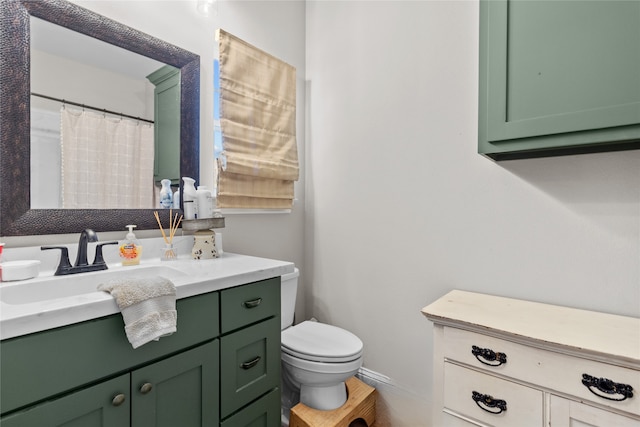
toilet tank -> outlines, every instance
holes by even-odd
[[[293,273],[289,273],[281,276],[281,331],[293,325],[298,282],[299,272],[298,268],[295,268]]]

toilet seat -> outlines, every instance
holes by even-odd
[[[363,350],[363,343],[359,338],[350,332],[335,326],[325,324],[318,322],[306,321],[282,331],[281,338],[281,348],[282,352],[300,359],[316,362],[341,363],[353,361],[361,357]]]

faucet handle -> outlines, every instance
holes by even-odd
[[[103,246],[107,245],[111,245],[118,244],[118,241],[111,241],[102,243],[96,245],[96,249],[94,261],[92,265],[104,265],[105,269],[107,269],[106,262],[104,261],[103,254]]]
[[[68,248],[63,246],[41,246],[41,250],[61,249],[61,255],[60,259],[59,264],[55,273],[55,275],[62,275],[67,274],[72,267],[69,260]]]

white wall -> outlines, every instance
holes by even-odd
[[[308,311],[323,321],[347,328],[361,337],[365,344],[365,367],[390,377],[399,393],[383,391],[382,401],[392,426],[427,426],[431,399],[430,373],[432,360],[431,325],[418,310],[455,288],[635,316],[640,316],[640,151],[525,160],[496,163],[477,154],[478,5],[477,1],[308,1],[306,16],[308,109],[305,272]],[[401,411],[393,402],[403,402]]]
[[[213,62],[217,49],[214,37],[216,28],[222,28],[297,67],[298,84],[297,101],[299,107],[297,119],[298,147],[302,172],[304,169],[305,147],[304,85],[305,71],[305,1],[272,1],[266,0],[248,1],[238,0],[217,2],[216,14],[206,17],[197,14],[195,0],[159,1],[134,0],[130,1],[73,0],[77,4],[107,17],[198,54],[201,60],[200,98],[200,183],[212,187],[214,182],[213,143]],[[226,216],[226,228],[222,230],[225,251],[293,261],[303,269],[304,171],[300,180],[296,185],[296,202],[291,214],[231,215]],[[54,243],[76,243],[78,234],[66,235],[3,237],[6,252],[13,247],[32,246]],[[124,236],[124,232],[100,233],[101,240],[120,239]],[[139,238],[160,236],[159,231],[136,231]],[[300,318],[304,317],[304,290],[302,290],[298,309]]]

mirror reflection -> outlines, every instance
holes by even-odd
[[[158,208],[159,181],[166,178],[177,185],[179,180],[180,157],[180,72],[176,68],[31,16],[31,209],[113,209]],[[162,140],[155,135],[154,126],[163,131]]]

